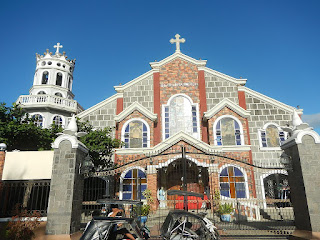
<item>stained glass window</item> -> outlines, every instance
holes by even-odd
[[[286,139],[285,133],[283,131],[279,131],[279,129],[274,125],[269,125],[265,130],[261,130],[260,134],[262,147],[279,147],[281,143],[285,141]]]
[[[198,134],[197,108],[193,105],[187,97],[181,95],[177,95],[170,101],[169,105],[164,107],[164,135],[166,139],[173,135],[181,131],[189,134],[197,138]]]
[[[125,130],[124,135],[125,148],[143,148],[148,147],[148,130],[146,125],[142,122],[138,120],[134,120],[136,121],[132,121],[126,126]]]
[[[124,177],[123,181],[123,185],[122,199],[129,200],[136,200],[145,199],[145,198],[142,193],[147,189],[147,183],[146,174],[142,171],[138,169],[133,169],[128,171]]]
[[[216,137],[217,145],[241,145],[241,134],[240,127],[238,122],[232,118],[228,117],[225,117],[218,121],[216,127]]]
[[[244,176],[242,172],[239,168],[231,166],[230,166],[223,169],[220,174],[220,192],[221,196],[223,196],[233,198],[245,198],[246,196],[245,180]]]

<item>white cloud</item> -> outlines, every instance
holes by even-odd
[[[308,123],[311,127],[316,128],[320,128],[320,113],[316,113],[318,114],[304,115],[302,115],[302,118],[303,122]]]

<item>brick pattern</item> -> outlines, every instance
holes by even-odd
[[[0,151],[0,181],[2,180],[3,170],[4,169],[5,157],[6,154],[5,151]]]
[[[292,121],[292,113],[287,112],[261,100],[254,97],[246,93],[247,110],[251,111],[251,115],[248,119],[251,143],[252,145],[253,163],[259,165],[268,163],[271,164],[277,163],[279,161],[279,157],[282,151],[280,150],[270,150],[266,151],[260,150],[259,141],[259,135],[258,130],[263,128],[266,123],[275,123],[281,126],[285,126],[287,123]]]
[[[88,120],[93,126],[95,128],[115,127],[115,124],[114,117],[116,114],[116,100],[114,101],[109,103],[91,113],[87,116],[81,119],[84,121]]]
[[[200,102],[199,98],[198,75],[198,71],[197,66],[191,63],[178,58],[161,67],[160,72],[160,105],[167,104],[170,97],[176,94],[185,94],[191,98],[194,104]],[[159,124],[161,124],[161,116],[159,116]],[[189,84],[187,85],[178,86],[184,83]],[[177,84],[177,86],[174,85]],[[200,133],[201,136],[201,130]],[[162,139],[162,133],[161,136]]]
[[[125,109],[135,102],[139,102],[142,106],[146,107],[149,111],[153,112],[153,75],[142,80],[135,84],[130,87],[126,88],[123,94],[124,104],[123,102],[124,109]]]
[[[237,84],[235,84],[223,79],[206,72],[205,73],[206,90],[207,104],[207,109],[209,110],[225,98],[227,98],[237,104],[238,104],[238,89],[236,85]]]

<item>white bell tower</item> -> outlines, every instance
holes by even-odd
[[[64,47],[59,43],[53,46],[56,50],[54,54],[47,49],[43,55],[36,54],[36,68],[33,83],[33,85],[29,91],[29,95],[23,95],[18,98],[17,103],[21,105],[30,115],[37,117],[38,124],[44,127],[49,127],[53,124],[57,124],[62,126],[66,126],[68,122],[67,121],[71,114],[77,114],[84,109],[74,100],[74,95],[72,92],[73,78],[73,74],[75,66],[75,59],[71,60],[66,56],[65,52],[60,53],[60,49]]]

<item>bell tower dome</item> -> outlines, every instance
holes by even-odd
[[[57,49],[55,53],[49,52],[49,48],[43,55],[36,54],[36,58],[37,62],[36,67],[34,78],[33,86],[30,90],[30,95],[45,94],[58,96],[63,97],[70,99],[75,98],[72,92],[73,74],[75,64],[75,60],[69,60],[64,51],[61,55],[60,50],[63,46],[58,43],[53,47]]]
[[[60,53],[60,51],[63,46],[58,43],[53,46],[56,50],[54,54],[47,49],[43,55],[36,54],[36,68],[34,76],[33,84],[29,91],[29,95],[21,95],[16,102],[21,105],[30,115],[37,117],[38,124],[44,127],[49,127],[53,124],[64,126],[66,126],[68,122],[68,118],[73,114],[77,114],[84,110],[74,99],[74,95],[72,92],[73,78],[73,74],[75,66],[75,59],[71,60],[67,57],[65,52]]]

